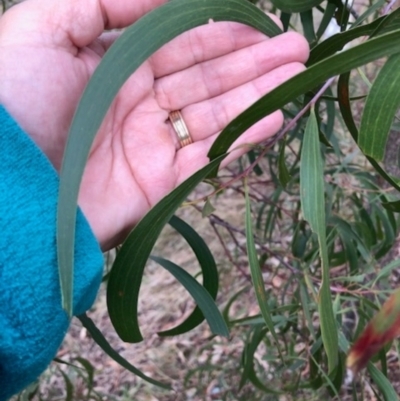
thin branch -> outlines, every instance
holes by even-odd
[[[383,15],[387,15],[391,10],[397,1],[398,0],[391,0],[386,6],[383,11]]]

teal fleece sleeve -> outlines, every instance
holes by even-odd
[[[54,357],[69,326],[69,320],[62,308],[56,256],[56,211],[58,188],[58,176],[46,157],[24,132],[17,125],[4,109],[0,107],[0,401],[4,401],[31,383],[43,372]],[[83,314],[93,303],[101,281],[103,258],[100,248],[83,214],[78,211],[76,234],[74,289],[74,315]]]

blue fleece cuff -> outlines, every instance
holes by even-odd
[[[62,308],[57,265],[56,248],[56,210],[58,190],[58,176],[49,161],[40,150],[0,106],[0,401],[6,400],[32,382],[44,371],[55,355],[69,326],[69,320]],[[81,212],[77,214],[74,286],[74,315],[83,314],[93,303],[101,281],[103,258],[100,248],[89,226]]]

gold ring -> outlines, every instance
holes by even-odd
[[[178,140],[181,148],[190,144],[194,142],[193,141],[190,135],[187,127],[179,110],[175,111],[170,112],[169,116],[169,120],[170,120],[175,131],[178,137]]]

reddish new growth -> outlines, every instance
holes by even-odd
[[[348,355],[347,362],[347,367],[355,374],[365,367],[371,357],[383,347],[388,342],[400,335],[400,292],[396,291],[386,302],[378,313],[367,326],[365,330],[352,347]]]

